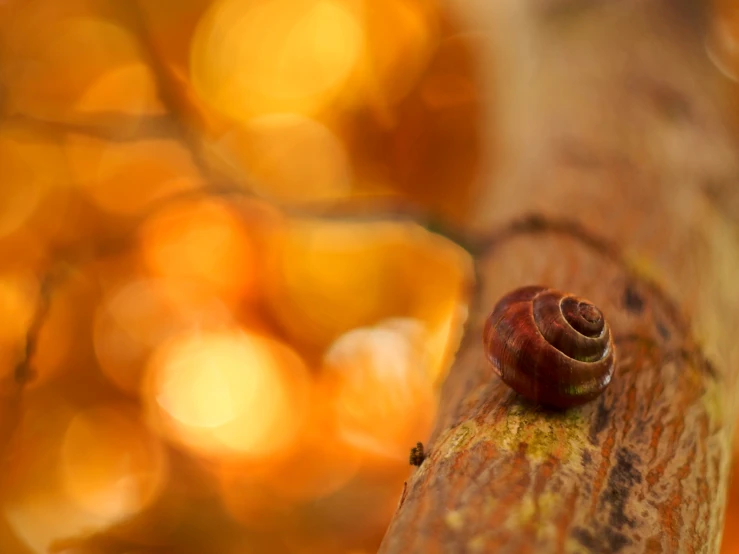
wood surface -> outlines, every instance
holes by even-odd
[[[489,44],[484,76],[498,101],[488,112],[491,156],[500,163],[481,176],[484,200],[479,202],[472,238],[477,264],[478,287],[458,356],[444,385],[436,427],[424,445],[428,456],[418,468],[412,466],[380,553],[717,552],[720,544],[736,408],[739,316],[739,249],[736,224],[739,170],[729,83],[712,65],[705,51],[705,3],[671,0],[578,1],[502,0],[459,4]],[[503,293],[531,283],[551,286],[589,299],[601,309],[612,327],[617,351],[617,367],[612,384],[600,398],[580,408],[557,412],[531,405],[513,393],[490,371],[480,339],[484,318]]]

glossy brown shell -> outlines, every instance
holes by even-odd
[[[549,288],[538,286],[530,286],[515,290],[501,298],[484,324],[483,339],[485,352],[495,371],[503,381],[521,395],[537,403],[560,408],[566,408],[582,404],[598,396],[610,383],[615,368],[615,353],[610,329],[600,310],[587,300]]]

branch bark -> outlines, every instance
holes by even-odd
[[[383,554],[418,552],[715,552],[719,551],[737,396],[739,294],[734,284],[739,264],[736,204],[739,175],[727,85],[705,54],[700,4],[662,0],[586,1],[503,1],[490,3],[484,17],[494,23],[500,105],[488,122],[509,146],[498,158],[506,163],[486,181],[486,200],[480,203],[477,266],[479,280],[464,341],[443,389],[437,424],[426,447],[429,456],[410,476],[380,550]],[[545,411],[520,399],[492,373],[482,352],[482,321],[499,297],[515,287],[539,283],[587,297],[603,310],[614,331],[618,360],[614,382],[597,401],[566,412]]]

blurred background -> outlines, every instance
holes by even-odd
[[[481,121],[495,99],[480,75],[482,30],[460,14],[453,1],[431,0],[0,0],[0,523],[0,553],[46,553],[375,553],[409,473],[408,449],[430,433],[440,387],[460,339],[472,276],[471,255],[439,230],[464,227],[482,169],[495,164]],[[729,80],[739,75],[739,8],[717,2],[707,52]],[[739,530],[728,525],[723,552],[739,552]],[[739,521],[739,487],[734,483],[727,521]]]

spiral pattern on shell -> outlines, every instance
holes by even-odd
[[[513,291],[501,298],[485,322],[483,340],[486,354],[494,369],[504,382],[521,395],[537,403],[554,407],[565,408],[585,403],[601,394],[611,381],[615,366],[615,352],[610,329],[600,310],[587,300],[549,288],[538,286],[528,286]]]

